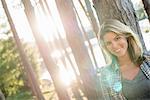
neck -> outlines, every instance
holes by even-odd
[[[127,54],[123,57],[119,57],[118,60],[120,66],[128,65],[133,64],[133,63],[130,58],[128,54]]]

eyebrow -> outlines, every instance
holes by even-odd
[[[119,36],[121,35],[117,34],[116,35],[113,39],[114,39]],[[104,43],[106,42],[110,42],[108,41],[104,41]]]
[[[116,36],[114,36],[113,40],[120,36],[124,36],[120,34],[116,34]],[[104,41],[104,44],[109,43],[111,42],[109,40],[107,41],[108,40]]]
[[[115,38],[119,36],[122,36],[118,34],[115,36]]]

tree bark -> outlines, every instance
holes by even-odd
[[[139,37],[142,44],[144,50],[146,51],[146,49],[142,34],[139,26],[138,22],[133,5],[131,1],[132,0],[93,0],[94,6],[96,10],[100,24],[101,24],[107,19],[115,19],[119,20],[125,24],[131,27],[131,28]]]
[[[86,5],[87,10],[89,15],[88,17],[90,17],[91,21],[90,19],[91,23],[91,24],[96,36],[97,36],[97,34],[99,30],[98,24],[94,15],[93,11],[91,7],[91,4],[89,0],[84,0]]]
[[[20,56],[25,70],[27,74],[27,77],[29,81],[33,94],[34,95],[35,95],[37,100],[44,100],[44,98],[38,84],[38,82],[35,76],[35,73],[32,66],[31,65],[31,64],[28,59],[27,56],[24,51],[20,40],[16,30],[15,27],[14,23],[13,22],[7,7],[7,5],[5,1],[6,0],[2,0],[2,4],[5,12],[8,19],[8,21],[10,25],[12,32],[18,48],[19,50]]]
[[[56,0],[57,7],[63,24],[64,28],[66,32],[66,36],[70,46],[72,50],[72,52],[75,58],[81,76],[82,82],[83,80],[84,91],[83,91],[85,95],[88,99],[89,100],[97,100],[97,95],[95,87],[95,82],[94,78],[95,76],[93,66],[86,48],[85,46],[81,32],[81,30],[79,28],[76,18],[72,5],[72,1],[68,0]]]
[[[23,3],[25,7],[25,12],[27,16],[27,18],[29,22],[29,24],[32,30],[32,32],[36,41],[38,47],[41,55],[48,70],[50,74],[53,81],[56,92],[58,96],[59,100],[70,100],[70,98],[65,87],[61,82],[59,76],[59,70],[58,66],[54,63],[54,61],[50,55],[51,54],[50,51],[51,51],[46,42],[39,31],[37,27],[37,23],[35,14],[34,9],[31,4],[31,2],[27,0],[23,0]]]
[[[146,13],[147,13],[149,22],[150,22],[150,0],[142,0],[142,2],[143,2]]]

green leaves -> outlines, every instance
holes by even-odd
[[[23,73],[20,72],[22,72],[21,68],[21,66],[22,68],[21,63],[18,52],[17,53],[17,49],[14,42],[11,38],[7,38],[9,39],[1,39],[0,42],[0,55],[1,53],[0,58],[0,75],[1,73],[0,78],[0,87],[3,87],[2,90],[6,96],[9,96],[13,94],[16,94],[19,88],[20,89],[23,85],[24,87],[23,81],[23,77],[21,77]],[[20,84],[21,83],[23,84]]]

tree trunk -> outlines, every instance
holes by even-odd
[[[89,45],[89,50],[91,54],[92,55],[93,61],[94,62],[95,66],[97,69],[98,66],[96,61],[96,59],[94,55],[93,47],[93,48],[89,38],[89,40],[88,33],[86,33],[85,28],[84,28],[81,20],[83,19],[79,17],[79,15],[73,3],[73,7],[75,12],[81,26],[81,30],[83,34],[83,36],[85,38],[85,41],[87,41],[88,45]],[[82,4],[81,1],[79,0],[81,5]],[[88,21],[93,22],[91,20]],[[86,16],[90,18],[89,16]],[[92,23],[91,23],[91,26],[92,26]],[[94,17],[93,15],[92,17]],[[84,10],[85,11],[85,10]],[[86,13],[86,12],[85,13]]]
[[[12,32],[18,48],[19,50],[20,56],[23,63],[24,68],[27,74],[27,77],[29,81],[33,94],[34,95],[37,97],[37,100],[44,100],[44,98],[39,87],[38,82],[35,76],[35,73],[32,66],[31,65],[31,64],[28,59],[27,56],[24,51],[20,40],[14,25],[12,19],[8,10],[7,5],[5,1],[6,0],[2,0],[2,4],[5,12],[8,19],[8,21],[10,25]]]
[[[130,26],[133,31],[138,35],[142,44],[144,50],[146,51],[145,43],[144,42],[140,28],[138,22],[132,2],[129,0],[93,0],[94,6],[96,10],[99,20],[100,24],[102,24],[105,19],[115,19],[119,20],[129,26]]]
[[[48,70],[50,74],[54,84],[55,88],[56,91],[58,96],[59,100],[70,100],[69,96],[68,95],[67,91],[65,87],[61,82],[59,76],[59,69],[58,67],[54,62],[51,56],[49,55],[51,54],[50,51],[51,51],[46,42],[39,31],[37,27],[36,17],[34,12],[34,8],[32,7],[31,2],[27,0],[23,0],[23,3],[25,7],[25,12],[27,16],[27,18],[29,22],[29,24],[32,30],[32,32],[34,36],[38,47],[41,55]]]
[[[86,47],[85,46],[81,32],[78,25],[74,11],[72,6],[72,2],[69,0],[56,0],[57,7],[63,24],[64,28],[66,32],[66,36],[70,46],[72,50],[72,52],[75,58],[81,76],[82,82],[83,80],[84,92],[85,96],[90,100],[97,100],[97,97],[95,87],[95,83],[94,78],[95,76],[93,66],[91,61]]]
[[[89,0],[84,0],[86,5],[87,10],[89,14],[88,18],[89,16],[91,20],[91,24],[96,36],[97,36],[97,34],[99,30],[98,24],[94,15],[93,11],[91,7],[91,4]]]
[[[150,22],[150,0],[142,0],[142,2],[143,2],[146,13],[147,13],[149,22]]]

